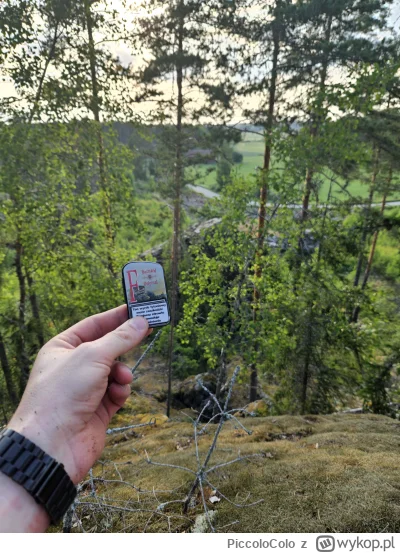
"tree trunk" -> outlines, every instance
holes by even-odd
[[[55,51],[57,43],[59,37],[58,33],[59,23],[58,21],[55,22],[54,33],[53,38],[51,42],[50,47],[43,71],[39,80],[38,88],[35,97],[34,103],[30,112],[28,120],[29,125],[31,124],[36,113],[38,108],[40,99],[42,94],[44,83],[45,78],[51,62],[54,56]]]
[[[263,252],[265,239],[266,217],[266,211],[268,196],[268,184],[271,161],[272,149],[272,138],[276,100],[278,73],[278,65],[280,50],[280,30],[279,25],[274,25],[273,30],[273,42],[274,44],[270,86],[269,89],[269,102],[266,126],[265,127],[265,142],[264,161],[261,179],[261,183],[259,209],[257,239],[257,248],[255,256],[255,283],[253,299],[254,303],[253,314],[253,319],[256,323],[258,318],[259,305],[261,297],[257,286],[257,282],[262,276],[262,266],[261,259]],[[250,387],[250,394],[249,398],[250,402],[254,402],[257,398],[258,381],[257,366],[254,362],[251,366]],[[256,340],[254,349],[257,353],[259,346]]]
[[[169,345],[168,366],[168,385],[167,408],[167,416],[170,417],[171,409],[173,360],[174,356],[174,334],[177,321],[178,299],[178,288],[179,270],[180,248],[181,214],[181,195],[183,184],[183,161],[182,126],[184,105],[183,92],[183,69],[182,65],[184,21],[181,16],[178,29],[178,43],[176,71],[177,93],[177,103],[176,144],[175,169],[174,198],[174,224],[171,263],[172,282],[171,289],[171,321]]]
[[[250,393],[249,398],[250,404],[258,399],[258,375],[257,366],[253,363],[250,367]]]
[[[305,233],[305,224],[310,215],[310,202],[313,185],[313,180],[315,173],[315,165],[312,159],[308,164],[305,181],[302,203],[300,234],[298,241],[298,256],[295,265],[296,271],[294,281],[294,291],[297,296],[298,280],[302,263],[303,240]],[[321,126],[325,118],[322,112],[324,104],[326,89],[326,84],[328,76],[329,59],[326,55],[322,62],[322,67],[320,72],[319,87],[316,100],[316,105],[311,117],[312,122],[310,130],[311,143],[312,145],[316,138],[319,135]],[[332,16],[328,16],[325,32],[325,39],[328,44],[331,40],[332,24],[333,23]]]
[[[313,329],[314,317],[313,304],[312,301],[308,304],[308,310],[309,314],[308,318],[305,350],[306,351],[301,379],[300,407],[302,415],[306,414],[308,394],[308,389],[311,375],[310,372],[310,367],[312,358],[313,338]],[[323,251],[323,240],[321,240],[318,249],[317,262],[314,273],[311,277],[317,280],[319,274]],[[332,187],[332,183],[331,183],[326,206],[323,217],[322,236],[325,236],[326,221],[328,213],[328,206],[331,199]]]
[[[312,142],[318,135],[323,119],[321,115],[321,109],[322,111],[325,96],[326,84],[328,74],[329,60],[326,55],[320,73],[320,82],[317,100],[317,112],[313,116],[314,120],[310,131]],[[306,221],[309,216],[309,206],[312,189],[313,178],[315,173],[315,169],[312,163],[307,168],[302,207],[301,221]],[[333,19],[329,15],[326,27],[325,36],[326,43],[330,43],[331,37]]]
[[[37,297],[34,288],[34,283],[31,274],[27,269],[26,273],[27,283],[28,281],[29,298],[31,306],[33,318],[34,318],[34,326],[37,338],[39,348],[43,347],[45,342],[43,328],[41,321],[40,314]]]
[[[307,404],[307,397],[308,387],[310,379],[310,370],[312,347],[312,337],[313,339],[312,327],[313,321],[312,306],[310,306],[309,311],[310,315],[309,316],[307,332],[306,337],[306,341],[305,350],[306,350],[303,369],[301,387],[301,413],[303,416],[306,412]]]
[[[360,282],[364,260],[364,252],[368,234],[368,222],[372,207],[373,198],[375,190],[377,178],[379,170],[380,152],[378,148],[374,148],[374,163],[367,208],[365,212],[360,247],[360,251],[358,259],[353,286],[358,287]],[[359,306],[355,306],[350,317],[350,323],[357,323],[360,310]]]
[[[223,347],[221,351],[220,363],[220,367],[218,373],[216,388],[215,397],[219,400],[220,400],[221,392],[222,389],[227,377],[226,357],[226,353]],[[216,413],[215,409],[217,409],[217,407],[215,404],[214,409],[215,413],[213,414],[217,414]]]
[[[20,298],[19,303],[19,331],[16,339],[18,367],[20,371],[19,380],[19,392],[22,397],[29,376],[30,368],[29,358],[26,352],[26,337],[25,316],[26,294],[26,286],[22,263],[22,258],[23,248],[18,237],[15,244],[16,256],[15,264],[19,287]],[[57,43],[59,36],[59,21],[55,22],[53,37],[51,41],[43,70],[39,80],[38,86],[33,103],[27,119],[28,126],[32,124],[33,120],[38,109],[43,90],[45,79],[52,60],[54,56]],[[17,394],[11,380],[6,375],[9,369],[9,366],[3,341],[0,335],[0,356],[9,396],[12,402],[16,403],[13,398],[17,398]],[[30,298],[33,314],[37,322],[39,321],[36,295],[30,293]],[[41,348],[44,344],[43,333],[39,322],[38,333],[38,343]],[[29,282],[29,276],[27,272],[30,291],[32,281]]]
[[[19,303],[19,316],[18,320],[19,324],[19,329],[17,337],[17,357],[20,374],[19,385],[19,390],[21,398],[25,388],[29,377],[30,367],[29,358],[26,352],[26,328],[25,319],[26,297],[26,285],[22,265],[22,257],[23,249],[21,243],[17,240],[16,247],[16,255],[15,264],[19,287],[19,292],[20,296]]]
[[[367,286],[371,272],[376,250],[376,248],[379,236],[379,230],[376,230],[373,236],[370,252],[361,287],[361,290],[365,290]],[[352,322],[357,323],[361,309],[361,308],[358,304],[353,311]],[[382,200],[381,210],[380,212],[383,217],[386,206],[387,197],[387,193],[385,193]],[[391,166],[389,173],[388,184],[388,190],[392,180],[393,170]]]
[[[223,347],[221,351],[220,361],[220,365],[217,378],[215,397],[219,402],[221,399],[221,392],[226,381],[227,377],[226,354]],[[219,412],[218,405],[214,404],[213,412],[213,416],[216,416]]]
[[[364,259],[364,250],[367,239],[368,229],[367,221],[370,213],[373,199],[374,190],[374,186],[371,186],[368,202],[368,206],[365,212],[363,229],[360,244],[360,251],[358,259],[357,264],[356,272],[353,284],[356,288],[359,284],[361,276],[363,263]],[[376,173],[374,176],[374,184],[376,177]]]
[[[8,424],[8,419],[4,404],[3,397],[2,393],[0,391],[0,402],[2,410],[3,418],[3,424],[4,426]]]
[[[8,395],[10,400],[13,405],[17,405],[18,401],[18,398],[15,386],[13,380],[11,370],[8,359],[6,350],[5,345],[2,334],[0,332],[0,360],[4,377],[5,379]]]
[[[301,219],[303,222],[307,220],[309,216],[309,206],[311,195],[313,178],[314,174],[314,169],[308,166],[306,175],[305,188],[302,203],[302,212]],[[314,137],[318,134],[315,130],[312,135]]]
[[[109,187],[108,187],[106,171],[106,159],[103,134],[100,113],[100,101],[99,86],[98,82],[95,44],[93,34],[93,23],[89,0],[84,0],[85,15],[88,37],[89,56],[91,80],[92,92],[91,109],[97,128],[98,152],[99,175],[100,187],[102,193],[103,211],[103,219],[106,233],[107,259],[108,269],[111,275],[115,278],[117,275],[117,270],[115,266],[115,233],[112,215],[112,204]]]
[[[379,230],[376,230],[374,234],[372,243],[370,253],[367,264],[361,289],[365,290],[366,286],[367,286],[371,271],[376,250],[376,248],[379,236]],[[381,215],[383,215],[385,210],[387,197],[385,194],[382,200]]]
[[[270,168],[272,151],[272,136],[275,108],[277,88],[278,70],[278,62],[280,50],[280,38],[278,28],[274,27],[273,37],[274,43],[273,60],[273,64],[271,72],[271,81],[269,91],[269,104],[266,127],[265,128],[265,140],[264,163],[261,177],[262,181],[261,183],[257,238],[256,265],[256,270],[255,274],[256,278],[262,277],[262,268],[260,260],[263,250],[265,237],[266,215],[266,210],[268,195],[268,180]],[[259,303],[260,295],[258,289],[255,286],[254,295],[255,304]]]

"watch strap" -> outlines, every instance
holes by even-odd
[[[65,514],[77,495],[77,490],[63,466],[28,439],[11,429],[5,429],[0,434],[0,471],[22,486],[47,512],[53,524],[57,524]]]

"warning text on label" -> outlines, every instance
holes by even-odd
[[[156,301],[131,304],[131,311],[132,317],[138,317],[138,316],[146,318],[148,321],[150,326],[168,324],[170,321],[168,310],[167,301],[165,300],[156,300]]]

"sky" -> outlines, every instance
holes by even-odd
[[[391,17],[390,18],[390,24],[395,27],[398,32],[400,29],[400,0],[394,0]],[[124,64],[129,64],[132,60],[132,58],[128,48],[125,45],[121,44],[115,49],[115,52]],[[112,5],[116,8],[122,9],[122,5],[120,0],[113,0]],[[141,0],[131,0],[131,6],[134,11],[139,4]]]
[[[400,4],[399,0],[395,0],[394,5],[392,10],[391,23],[391,24],[396,26],[397,30],[399,29],[400,17]]]
[[[126,66],[134,60],[128,47],[121,42],[121,43],[115,45],[112,52],[120,59],[122,64]],[[392,7],[390,19],[390,23],[399,33],[400,29],[400,0],[394,0]],[[15,96],[15,90],[12,83],[8,82],[0,82],[0,98]],[[131,15],[136,13],[139,15],[141,13],[140,4],[142,0],[130,0],[129,4]],[[121,12],[125,11],[122,5],[122,0],[108,0],[109,4],[116,9]],[[169,86],[167,82],[165,86]],[[1,70],[0,75],[1,77]]]

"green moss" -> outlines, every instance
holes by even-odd
[[[232,501],[238,504],[263,500],[258,506],[239,509],[223,498],[215,505],[208,502],[209,508],[216,511],[215,525],[217,529],[239,520],[231,529],[235,532],[398,532],[400,528],[400,489],[398,477],[400,454],[400,423],[384,416],[370,415],[336,415],[325,416],[248,418],[243,421],[253,434],[227,424],[222,433],[210,466],[235,458],[239,449],[242,456],[258,453],[262,456],[221,468],[209,474],[210,482]],[[97,531],[167,532],[169,515],[172,531],[190,532],[196,518],[202,511],[201,496],[195,496],[194,503],[187,515],[183,516],[181,503],[170,504],[162,514],[151,516],[151,511],[161,502],[183,500],[190,487],[193,478],[188,472],[149,465],[146,461],[146,452],[153,461],[197,468],[192,424],[177,420],[154,428],[146,428],[139,434],[119,443],[110,441],[103,458],[106,464],[95,467],[95,474],[111,479],[121,478],[143,490],[160,490],[157,494],[136,492],[131,488],[118,484],[100,484],[97,491],[107,502],[144,510],[130,513],[110,513],[79,507],[79,514],[84,518],[85,528],[96,527]],[[212,432],[200,439],[200,455],[204,457],[214,436]],[[205,495],[212,491],[205,483]],[[81,500],[90,501],[89,492]],[[228,526],[223,532],[231,531]]]
[[[259,400],[248,405],[246,409],[250,413],[256,416],[260,417],[264,417],[268,416],[269,412],[269,407],[265,400]]]

